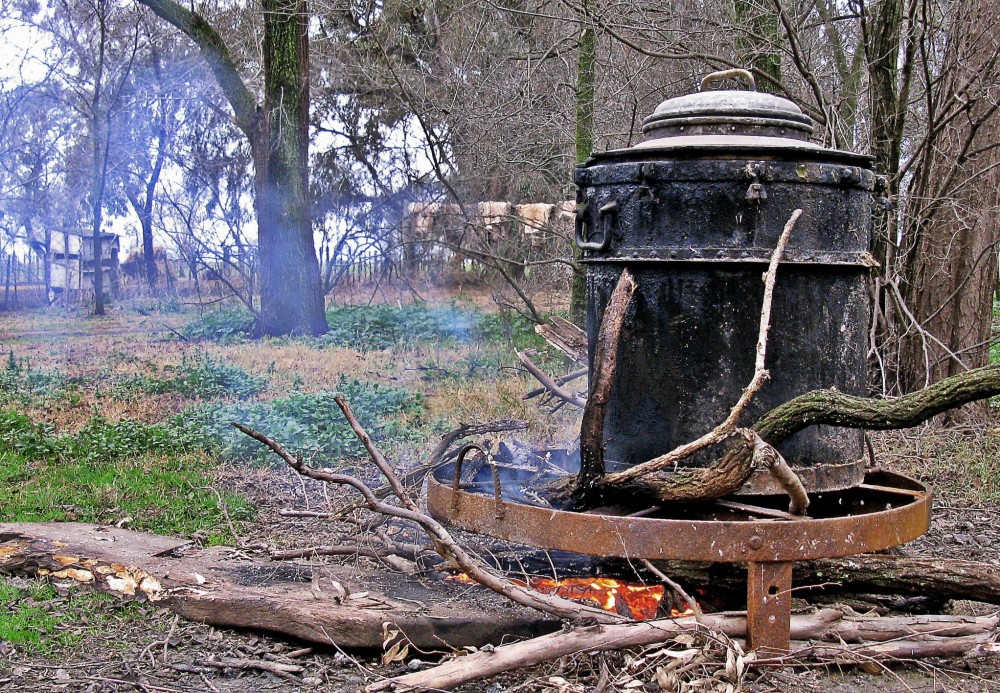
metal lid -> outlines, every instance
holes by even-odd
[[[813,131],[812,120],[792,101],[778,96],[756,91],[755,81],[751,73],[745,70],[729,70],[710,74],[703,79],[700,92],[666,100],[659,105],[652,114],[644,120],[643,131],[647,137],[638,147],[646,148],[659,145],[679,144],[656,141],[674,137],[719,136],[762,137],[795,140],[798,145],[807,140]],[[747,84],[749,91],[724,91],[708,90],[709,85],[727,78],[742,78]]]

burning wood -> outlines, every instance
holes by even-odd
[[[606,611],[628,616],[637,621],[653,619],[663,615],[660,610],[666,591],[663,585],[648,585],[603,577],[573,577],[558,579],[532,576],[526,580],[512,579],[513,583],[528,587],[544,594],[553,594],[566,599],[595,603]],[[674,618],[693,615],[695,611],[685,603],[683,609],[669,608],[669,617]],[[478,586],[477,582],[463,572],[445,578],[449,580]]]

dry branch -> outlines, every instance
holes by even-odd
[[[605,473],[603,430],[605,415],[617,367],[618,347],[627,312],[637,286],[634,276],[626,267],[622,272],[604,311],[599,328],[592,363],[592,375],[589,392],[582,418],[580,442],[581,463],[577,483],[581,490],[587,490],[593,481]]]
[[[790,498],[789,513],[793,515],[804,515],[810,502],[806,491],[801,481],[778,451],[766,442],[755,431],[749,431],[746,436],[753,446],[753,467],[768,469],[777,482],[788,494]]]
[[[355,477],[310,467],[294,456],[278,442],[255,430],[235,422],[231,423],[240,431],[266,445],[298,473],[309,478],[334,484],[350,486],[360,493],[369,509],[380,514],[414,522],[427,534],[439,554],[451,565],[482,585],[521,605],[571,621],[594,620],[605,623],[622,621],[621,616],[552,595],[546,595],[512,582],[484,566],[455,541],[445,527],[428,515],[420,512],[413,500],[406,493],[388,462],[366,434],[343,397],[337,396],[335,400],[372,459],[399,498],[404,507],[390,505],[377,498],[371,488]]]
[[[572,393],[562,388],[558,383],[535,364],[530,359],[525,352],[517,352],[517,356],[528,371],[534,377],[543,385],[545,391],[549,392],[558,398],[581,409],[585,407],[586,401]]]
[[[900,429],[915,426],[945,411],[968,403],[1000,394],[1000,365],[993,365],[956,375],[916,392],[894,399],[872,399],[848,395],[835,390],[816,390],[801,395],[777,407],[759,419],[752,427],[768,444],[777,445],[794,433],[811,425],[822,424],[870,430]],[[753,471],[751,448],[740,438],[741,444],[723,454],[717,462],[707,467],[679,469],[670,473],[623,483],[609,475],[597,481],[605,492],[646,494],[665,502],[721,498],[738,490]]]
[[[451,660],[434,668],[382,681],[368,686],[365,692],[396,691],[447,690],[467,682],[581,653],[621,649],[664,642],[686,630],[710,629],[732,637],[745,637],[746,620],[744,615],[713,614],[704,616],[706,626],[701,626],[691,617],[680,619],[579,627]],[[808,654],[830,661],[846,661],[850,658],[893,659],[906,652],[911,656],[949,656],[965,652],[987,642],[997,634],[998,614],[985,617],[946,616],[881,618],[847,616],[838,609],[824,609],[809,615],[792,615],[791,632],[792,640],[822,640],[839,644],[820,646],[802,642],[794,643],[792,647],[809,648]],[[859,641],[866,635],[879,644]],[[778,664],[783,659],[775,658],[764,662]],[[857,648],[845,643],[860,642]]]
[[[584,376],[588,374],[588,368],[582,368],[571,372],[562,376],[551,378],[552,381],[561,386],[576,379]],[[530,391],[522,397],[525,401],[549,392],[549,388],[543,386]]]
[[[611,486],[643,477],[669,468],[689,456],[721,441],[735,432],[737,421],[769,376],[765,366],[767,342],[770,325],[771,308],[778,267],[794,226],[802,213],[802,209],[796,209],[789,218],[773,252],[764,278],[765,286],[761,311],[753,378],[724,421],[712,431],[692,442],[678,447],[674,450],[640,465],[607,476],[599,480],[601,486]]]

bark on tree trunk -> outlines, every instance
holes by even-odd
[[[593,26],[584,24],[578,43],[576,102],[575,154],[577,164],[583,163],[592,153],[594,141],[594,129],[596,49],[596,35]],[[586,317],[586,276],[579,262],[582,258],[582,251],[574,245],[574,269],[571,287],[570,320],[579,325],[585,325]],[[585,12],[590,10],[590,0],[584,0],[583,7]]]
[[[263,128],[256,141],[256,199],[261,267],[261,313],[256,332],[261,335],[322,334],[327,330],[318,261],[313,237],[309,199],[308,148],[309,87],[308,14],[305,0],[264,0],[264,71],[265,75]]]
[[[327,331],[319,268],[312,231],[308,171],[309,60],[308,37],[309,13],[306,0],[263,0],[264,55],[264,101],[262,106],[241,79],[234,61],[220,35],[200,16],[173,0],[136,0],[185,33],[198,47],[230,103],[239,126],[250,141],[255,165],[255,203],[257,212],[260,262],[261,312],[255,331],[258,335],[318,335]]]

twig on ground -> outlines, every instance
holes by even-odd
[[[961,654],[981,648],[997,636],[998,614],[985,617],[848,617],[840,609],[824,609],[811,614],[793,615],[791,625],[792,646],[804,652],[759,661],[772,667],[800,664],[804,658],[822,657],[824,661],[854,663],[862,656],[873,660]],[[578,627],[454,659],[436,667],[371,684],[364,690],[368,693],[387,691],[447,690],[467,682],[585,652],[598,652],[661,643],[685,631],[706,630],[732,638],[745,637],[746,625],[745,613],[704,614],[705,625],[697,623],[693,617],[676,619]],[[858,642],[861,633],[879,642]],[[818,640],[829,640],[839,644],[814,644]]]
[[[254,670],[271,673],[284,679],[294,681],[300,681],[299,677],[293,675],[304,672],[303,666],[262,660],[240,659],[222,659],[218,660],[204,659],[195,660],[195,665],[209,668],[220,669]]]
[[[343,545],[339,546],[316,546],[298,549],[276,550],[269,551],[269,555],[272,560],[290,560],[315,556],[330,555],[362,556],[379,559],[389,555],[388,551],[374,549],[352,545]]]
[[[278,512],[279,515],[285,517],[293,517],[316,518],[327,519],[335,517],[339,515],[339,512],[326,512],[305,510],[285,509],[280,509]]]

